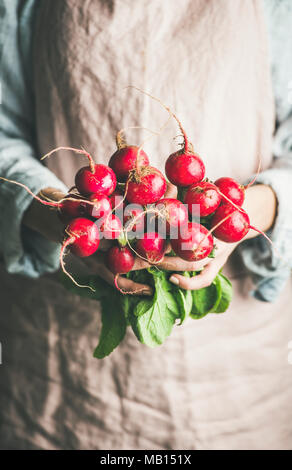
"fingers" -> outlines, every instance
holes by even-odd
[[[125,293],[136,295],[142,295],[151,296],[153,293],[151,287],[147,285],[143,284],[136,283],[133,281],[126,278],[122,276],[119,276],[117,282],[120,289]]]
[[[152,266],[147,262],[137,256],[136,255],[134,265],[132,269],[133,270],[139,270],[146,269]]]
[[[117,283],[120,289],[126,293],[137,295],[141,295],[152,296],[152,290],[149,285],[136,283],[135,282],[120,275],[118,278]],[[103,266],[99,271],[98,275],[101,277],[109,284],[116,287],[115,284],[115,275]]]
[[[115,276],[104,264],[104,254],[100,253],[99,256],[90,257],[84,259],[85,264],[89,267],[92,272],[97,275],[103,279],[109,284],[116,287],[115,284]],[[119,288],[125,292],[136,295],[143,295],[150,296],[154,293],[149,285],[136,283],[135,282],[120,275],[118,278],[118,284]],[[144,269],[150,266],[148,263],[141,260],[137,258],[134,265],[133,270]]]
[[[191,278],[188,278],[178,274],[171,275],[170,281],[174,284],[184,289],[191,290],[197,290],[211,285],[218,272],[218,266],[214,263],[210,262],[203,270],[201,273]]]
[[[196,262],[190,262],[186,261],[179,257],[165,256],[163,260],[159,263],[159,267],[165,270],[172,271],[197,271],[201,269],[207,264],[211,263],[213,260],[210,258],[206,258],[200,261]]]
[[[167,183],[167,187],[166,192],[164,196],[164,198],[177,198],[177,187],[174,185],[168,182]]]

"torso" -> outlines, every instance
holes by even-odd
[[[33,432],[30,444],[46,448],[189,449],[289,448],[291,444],[291,421],[292,375],[287,360],[287,347],[292,324],[291,307],[291,282],[276,304],[262,303],[248,296],[252,283],[236,259],[235,267],[229,266],[235,293],[231,309],[225,315],[210,315],[199,321],[190,320],[182,327],[177,327],[163,346],[153,350],[141,345],[130,331],[120,347],[108,358],[98,362],[91,356],[98,334],[99,314],[96,302],[73,297],[52,279],[36,281],[16,280],[13,285],[14,299],[22,288],[26,292],[5,322],[5,327],[25,332],[31,354],[22,362],[23,374],[20,380],[25,391],[32,370],[35,404],[29,403],[30,394],[19,395],[28,415],[22,415],[12,398],[7,408],[7,418],[20,428],[31,420]],[[196,150],[204,158],[210,178],[225,174],[244,180],[256,169],[260,154],[265,168],[271,162],[271,143],[274,115],[265,32],[260,1],[238,2],[227,0],[219,7],[216,1],[191,0],[178,2],[87,2],[80,7],[72,0],[54,2],[44,1],[39,15],[36,42],[36,83],[41,83],[36,92],[39,149],[42,154],[59,145],[84,146],[101,162],[106,163],[114,148],[114,133],[121,127],[137,125],[158,129],[167,118],[166,113],[154,102],[132,90],[125,91],[124,87],[132,83],[153,93],[174,108],[183,122]],[[164,135],[149,142],[147,150],[153,163],[162,168],[166,157],[175,146],[171,139],[177,133],[174,123]],[[80,157],[64,154],[51,158],[50,167],[71,186],[74,173],[81,164]],[[17,371],[16,364],[7,371],[7,383],[12,383]],[[38,299],[38,308],[31,312],[32,299]],[[131,133],[133,139],[143,140],[142,134]],[[7,295],[6,303],[11,302],[11,295]]]

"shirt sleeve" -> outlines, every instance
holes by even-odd
[[[32,61],[31,52],[33,28],[33,23],[37,6],[37,0],[0,0],[0,51],[1,95],[0,118],[0,175],[5,178],[18,181],[28,186],[33,193],[38,193],[43,187],[53,187],[66,192],[67,188],[56,176],[39,162],[36,157],[34,127],[34,108],[32,74]],[[33,277],[56,270],[59,264],[59,248],[57,244],[47,240],[39,234],[27,228],[22,227],[22,219],[24,213],[32,201],[32,197],[23,189],[13,184],[0,181],[0,238],[2,254],[8,271]]]
[[[245,242],[241,244],[240,250],[244,264],[250,270],[253,275],[256,287],[252,292],[252,295],[261,300],[268,301],[275,301],[282,290],[291,274],[292,264],[292,203],[292,113],[291,116],[280,125],[276,133],[274,143],[274,157],[273,166],[260,174],[257,179],[257,183],[269,185],[274,191],[277,197],[278,202],[276,219],[273,227],[268,234],[274,244],[274,249],[272,249],[270,244],[261,236]]]
[[[242,243],[239,249],[244,263],[252,274],[255,282],[255,288],[252,292],[253,296],[264,301],[275,301],[285,286],[291,274],[292,264],[292,182],[292,64],[291,56],[292,52],[292,5],[290,0],[265,0],[264,2],[271,57],[271,68],[276,108],[277,125],[274,140],[273,153],[274,157],[272,166],[258,176],[257,182],[268,185],[275,191],[278,201],[277,214],[274,226],[268,233],[274,244],[276,250],[272,250],[268,242],[260,236]]]

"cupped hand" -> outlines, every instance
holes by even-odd
[[[238,243],[231,244],[215,239],[215,243],[216,247],[215,252],[215,258],[206,258],[200,261],[192,262],[185,261],[179,257],[166,256],[159,265],[160,268],[170,271],[200,271],[200,273],[193,277],[186,277],[180,274],[172,274],[170,280],[172,283],[184,289],[191,290],[197,290],[211,285],[214,279],[220,270],[226,263],[230,255],[236,247]]]
[[[111,285],[114,285],[115,279],[115,275],[105,266],[104,259],[104,253],[101,252],[105,250],[111,245],[111,242],[104,240],[102,240],[99,250],[96,254],[88,258],[84,258],[84,261],[91,271],[102,278]],[[137,283],[127,278],[122,275],[120,275],[118,279],[118,284],[120,288],[125,292],[131,293],[135,295],[152,295],[153,291],[151,287],[145,284]],[[134,265],[132,271],[149,268],[151,265],[142,259],[136,256]],[[164,196],[166,198],[176,198],[177,194],[177,187],[168,182],[166,192]]]
[[[87,265],[91,272],[102,278],[104,280],[110,285],[115,286],[115,276],[106,266],[104,261],[105,253],[99,250],[97,253],[87,258],[83,258],[83,262]],[[142,295],[151,296],[153,292],[151,287],[145,284],[137,283],[119,274],[118,280],[118,284],[119,288],[125,292],[135,295]],[[141,259],[136,256],[134,265],[132,270],[139,270],[144,269],[150,267],[150,264]]]

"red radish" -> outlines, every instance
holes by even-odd
[[[201,260],[205,258],[210,254],[213,249],[214,244],[212,234],[203,226],[197,223],[189,222],[187,228],[182,231],[179,235],[177,239],[172,239],[171,244],[172,248],[176,254],[186,261],[197,261]]]
[[[89,196],[89,200],[95,204],[93,205],[88,206],[88,215],[98,219],[105,216],[111,212],[111,204],[109,198],[101,194],[97,193]]]
[[[220,192],[229,199],[229,201],[222,196],[222,204],[225,204],[231,201],[238,206],[241,207],[244,201],[245,195],[245,187],[232,178],[228,177],[221,177],[215,181],[215,185],[219,188]]]
[[[137,204],[130,204],[125,207],[123,220],[125,229],[128,231],[137,232],[143,232],[145,227],[145,212],[142,206]]]
[[[131,171],[137,167],[149,166],[149,161],[148,157],[144,151],[137,146],[125,146],[119,148],[112,156],[109,161],[109,165],[115,173],[118,181],[121,182],[126,182],[128,178]]]
[[[189,213],[193,216],[200,216],[205,217],[213,213],[218,207],[220,205],[221,199],[218,188],[212,183],[205,181],[201,181],[203,182],[193,184],[189,187],[184,197],[184,201],[188,206]]]
[[[66,246],[70,245],[70,251],[79,257],[87,257],[93,254],[98,248],[100,240],[99,231],[95,223],[88,219],[84,218],[76,218],[69,223],[66,228],[65,232],[68,236],[65,242]]]
[[[99,193],[108,196],[114,192],[116,185],[116,177],[112,169],[105,165],[101,164],[95,164],[93,168],[89,166],[82,167],[77,173],[75,177],[75,184],[79,192],[87,196],[94,193]]]
[[[102,219],[100,219],[100,224],[99,228],[105,239],[118,239],[122,232],[122,224],[120,220],[116,215],[110,213],[107,215]]]
[[[170,155],[167,160],[165,165],[165,169],[166,175],[170,182],[175,185],[181,187],[185,187],[190,185],[194,183],[202,181],[205,175],[205,167],[203,162],[201,158],[193,153],[188,153],[185,148]]]
[[[144,205],[150,204],[155,202],[162,198],[166,190],[166,181],[163,175],[159,170],[155,168],[150,166],[140,168],[139,170],[133,170],[130,175],[127,185],[126,193],[126,197],[129,202]]]
[[[165,221],[166,234],[170,234],[174,229],[176,230],[181,228],[187,224],[188,220],[188,212],[186,208],[183,203],[176,199],[168,198],[164,198],[155,203],[155,207],[157,210],[160,221]]]
[[[150,232],[144,234],[141,238],[137,240],[135,247],[135,252],[142,258],[150,263],[154,264],[159,262],[163,259],[166,249],[166,241],[159,233],[155,232]]]
[[[205,174],[205,166],[201,158],[193,152],[192,144],[188,140],[187,136],[180,121],[176,115],[172,112],[170,108],[159,99],[135,86],[129,86],[135,89],[161,104],[176,121],[177,121],[184,140],[182,148],[169,156],[166,162],[165,169],[166,175],[170,182],[175,185],[181,187],[185,187],[197,182],[203,181]]]
[[[76,218],[68,224],[65,230],[67,237],[63,243],[60,254],[60,263],[63,271],[72,281],[75,284],[79,287],[85,287],[94,291],[91,286],[80,285],[65,268],[64,258],[65,250],[69,247],[71,252],[81,258],[90,256],[96,252],[99,246],[100,240],[99,231],[95,223],[88,219],[84,218]]]
[[[234,243],[239,241],[243,239],[247,234],[251,228],[248,214],[242,209],[238,210],[230,204],[222,204],[217,210],[213,216],[211,226],[215,237],[219,238],[218,239],[228,243]]]
[[[95,164],[95,163],[91,155],[83,149],[78,149],[70,147],[59,147],[54,149],[41,158],[42,160],[50,156],[54,153],[60,150],[66,150],[85,155],[89,161],[89,166],[82,167],[77,173],[75,177],[75,185],[80,193],[86,196],[97,192],[102,194],[108,196],[113,192],[116,186],[116,177],[113,171],[108,166],[100,164]]]
[[[255,231],[263,236],[272,246],[278,257],[286,263],[286,261],[276,248],[273,242],[264,232],[250,224],[250,220],[248,214],[242,208],[236,209],[232,204],[222,204],[217,210],[212,220],[212,227],[209,233],[213,233],[218,239],[228,243],[233,243],[240,242],[248,233],[250,229]]]
[[[124,274],[132,270],[134,265],[135,257],[132,251],[127,247],[112,246],[108,251],[105,259],[106,265],[111,272],[115,274]]]

